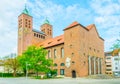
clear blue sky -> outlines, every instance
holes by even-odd
[[[73,22],[76,21],[85,26],[89,25],[90,24],[95,24],[99,33],[100,36],[104,39],[105,39],[105,51],[111,50],[110,49],[111,45],[113,44],[118,37],[119,36],[120,26],[120,0],[27,0],[27,7],[30,13],[33,17],[34,24],[33,22],[34,28],[35,29],[40,30],[40,25],[42,24],[46,17],[48,17],[48,19],[53,26],[54,31],[54,36],[57,36],[63,34],[63,29]],[[25,2],[25,0],[11,0],[13,1],[7,0],[1,0],[0,7],[0,56],[4,56],[17,51],[17,24],[18,14],[19,16],[24,8]]]

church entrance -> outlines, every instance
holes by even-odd
[[[72,78],[76,78],[76,71],[74,69],[72,72]]]

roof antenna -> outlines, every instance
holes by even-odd
[[[25,4],[25,10],[27,7],[27,0],[24,0]]]
[[[22,13],[29,15],[29,11],[27,9],[27,0],[24,0],[24,5],[25,7]]]

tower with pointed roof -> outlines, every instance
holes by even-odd
[[[47,40],[48,39],[53,37],[53,31],[52,26],[47,18],[46,18],[44,22],[41,26],[41,31],[45,33],[46,35]]]
[[[26,6],[25,7],[23,11],[18,17],[18,55],[22,54],[23,51],[27,49],[26,48],[30,45],[31,45],[31,40],[32,38],[31,37],[32,27],[33,29],[32,25],[33,27],[32,20],[33,22],[32,17],[33,16],[30,16],[29,12]]]
[[[104,39],[101,38],[98,33],[95,25],[93,24],[86,27],[75,21],[76,22],[74,22],[64,29],[64,34],[53,38],[53,31],[52,26],[47,18],[46,18],[44,22],[41,26],[40,30],[33,29],[33,24],[32,17],[29,12],[26,6],[25,7],[23,11],[18,18],[18,55],[21,55],[28,47],[29,46],[34,45],[39,47],[41,46],[45,48],[48,52],[46,58],[51,59],[52,59],[54,63],[56,66],[53,67],[57,72],[58,75],[63,75],[69,77],[83,77],[83,76],[99,74],[104,73],[105,68],[104,65]]]

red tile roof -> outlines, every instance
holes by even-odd
[[[120,52],[120,49],[116,49],[112,51],[112,55],[114,56],[119,54],[118,53]]]
[[[94,24],[91,24],[86,27],[89,31],[90,30],[93,28]]]
[[[37,46],[42,46],[46,48],[57,45],[64,43],[64,35],[59,35],[61,36],[57,36],[57,37],[46,40],[37,44]],[[74,22],[64,29],[64,30],[74,27],[72,26],[80,25],[76,20],[75,22]],[[90,25],[89,25],[86,27],[84,27],[88,30],[91,30],[93,27],[94,26],[96,25],[92,24]],[[98,36],[99,36],[99,35],[98,34]]]
[[[70,28],[74,26],[80,24],[76,21],[74,22],[64,29],[65,30]]]
[[[54,38],[49,39],[41,43],[37,44],[37,46],[42,46],[46,48],[49,47],[53,46],[64,43],[64,35],[59,35],[61,36],[58,36]]]

